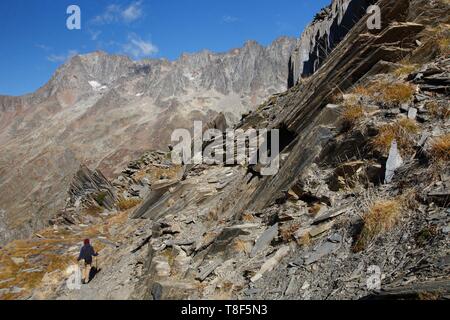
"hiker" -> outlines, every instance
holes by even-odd
[[[77,261],[84,260],[84,265],[82,271],[82,281],[83,285],[88,283],[90,279],[89,278],[90,273],[92,264],[92,257],[94,256],[98,256],[98,252],[97,254],[94,249],[91,245],[89,239],[85,239],[84,241],[84,245],[81,249],[79,257],[78,257]]]

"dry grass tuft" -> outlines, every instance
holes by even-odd
[[[377,102],[390,104],[395,103],[404,103],[409,102],[412,98],[416,88],[415,86],[409,83],[397,82],[392,83],[387,81],[375,81],[370,83],[366,86],[358,86],[353,89],[350,93],[365,96],[370,98]]]
[[[359,95],[367,96],[371,95],[371,91],[367,87],[359,85],[359,86],[354,87],[352,91],[351,92],[352,94]]]
[[[437,37],[436,41],[438,46],[438,50],[439,54],[443,56],[447,56],[450,55],[450,40],[449,33],[447,32],[441,32]]]
[[[423,291],[425,292],[419,292],[418,295],[418,299],[424,301],[431,301],[442,300],[444,293],[442,292],[429,292]]]
[[[254,214],[248,213],[250,212],[245,212],[242,216],[242,221],[245,222],[253,222],[255,219],[253,215]]]
[[[236,239],[233,244],[233,246],[234,250],[238,252],[242,252],[246,254],[250,253],[251,250],[249,245],[248,242],[245,241],[241,239]]]
[[[377,236],[386,232],[392,229],[398,221],[401,213],[402,205],[400,201],[396,200],[380,200],[373,204],[363,218],[363,227],[356,243],[354,247],[354,251],[357,252],[364,250]]]
[[[400,103],[404,103],[410,101],[415,91],[415,87],[408,83],[396,83],[391,85],[387,84],[383,91],[381,91],[381,96],[382,102]]]
[[[121,198],[117,203],[118,208],[122,211],[124,211],[133,208],[142,202],[142,200],[138,199],[129,199]]]
[[[431,142],[430,155],[434,162],[439,163],[448,163],[450,160],[450,133],[434,138]]]
[[[86,214],[93,216],[98,216],[101,212],[102,214],[103,209],[100,207],[96,205],[91,205],[85,209]]]
[[[398,77],[403,77],[410,74],[416,70],[418,66],[414,64],[404,63],[402,66],[393,71],[393,74],[397,76]]]
[[[430,114],[435,118],[442,119],[446,119],[450,117],[450,108],[446,105],[441,105],[436,101],[428,101],[425,105],[425,107]]]
[[[413,136],[419,132],[419,128],[417,122],[408,118],[404,118],[397,121],[391,124],[386,124],[380,127],[378,135],[372,140],[372,145],[374,149],[386,154],[389,152],[392,142],[396,140],[400,150],[406,152],[410,152],[413,145]]]
[[[304,234],[301,238],[297,239],[297,244],[300,246],[309,246],[311,243],[311,237],[309,233]]]
[[[346,127],[351,128],[355,126],[358,122],[359,120],[363,118],[365,114],[364,111],[363,107],[359,104],[345,104],[343,107],[343,111],[342,116]]]
[[[289,224],[291,225],[282,226],[280,229],[280,236],[284,243],[285,242],[290,242],[294,240],[295,240],[294,234],[300,227],[300,225],[298,224]]]

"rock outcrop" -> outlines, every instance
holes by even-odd
[[[323,9],[316,15],[314,19],[304,30],[299,40],[289,61],[289,75],[288,86],[291,87],[300,79],[312,75],[325,62],[329,55],[348,33],[352,28],[366,13],[367,8],[376,2],[375,0],[333,0],[329,6]]]
[[[80,205],[82,200],[87,201],[95,201],[98,205],[110,210],[114,209],[116,201],[118,200],[112,185],[99,170],[93,171],[83,165],[82,165],[77,173],[71,184],[69,189],[70,205],[77,207]]]

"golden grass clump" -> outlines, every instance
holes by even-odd
[[[298,224],[289,224],[291,225],[284,226],[280,228],[280,236],[284,243],[285,242],[290,242],[294,240],[295,239],[294,235],[296,231],[300,228],[300,225]]]
[[[141,203],[141,200],[139,199],[129,199],[121,198],[117,203],[117,207],[122,211],[124,211],[132,208],[136,206]]]
[[[382,87],[381,96],[382,102],[390,103],[405,103],[411,100],[415,91],[415,87],[408,83],[396,83],[392,84],[387,84],[383,89]]]
[[[251,250],[249,245],[248,242],[245,241],[241,239],[236,239],[233,244],[233,247],[236,252],[242,252],[246,254],[250,253]]]
[[[412,98],[416,88],[415,86],[409,83],[399,82],[378,81],[374,81],[364,86],[358,86],[352,89],[350,93],[352,94],[364,96],[368,97],[379,103],[404,103],[409,102]]]
[[[354,87],[351,93],[357,95],[369,96],[373,93],[370,89],[370,87],[366,87],[361,85],[357,85],[359,86]]]
[[[443,32],[439,34],[436,40],[438,47],[439,54],[443,56],[447,56],[450,55],[450,38],[448,30],[447,32]]]
[[[300,246],[309,246],[311,243],[311,237],[309,233],[307,233],[298,239],[297,240],[297,244]]]
[[[416,121],[408,118],[403,118],[391,124],[386,124],[380,127],[378,135],[372,140],[372,145],[374,149],[386,154],[389,152],[393,140],[396,140],[398,145],[401,150],[405,152],[409,152],[413,145],[413,136],[418,133],[419,127]]]
[[[357,104],[351,103],[345,103],[343,107],[342,117],[345,125],[350,128],[355,126],[358,122],[359,120],[363,118],[365,114],[364,109],[360,104],[356,103]]]
[[[441,163],[446,163],[450,161],[450,133],[434,138],[431,142],[430,155],[434,162]]]
[[[414,64],[404,63],[402,66],[394,70],[393,73],[395,75],[398,77],[403,77],[410,74],[416,70],[417,69],[417,65]]]
[[[401,202],[397,200],[381,200],[374,203],[363,217],[363,226],[356,243],[354,247],[354,251],[357,252],[364,250],[377,236],[386,232],[392,229],[398,221],[399,219],[402,207]]]
[[[247,222],[253,222],[255,219],[253,215],[254,214],[248,213],[250,212],[245,212],[242,216],[242,221]]]

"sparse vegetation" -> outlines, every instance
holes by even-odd
[[[450,108],[446,105],[441,105],[436,101],[428,101],[425,105],[425,107],[430,114],[435,118],[444,119],[444,120],[450,117]]]
[[[298,224],[290,224],[280,228],[280,236],[284,243],[285,242],[291,242],[293,239],[294,241],[294,235],[296,231],[300,228],[300,225]]]
[[[363,217],[363,226],[354,247],[354,251],[357,252],[364,250],[377,236],[386,232],[392,229],[398,221],[401,213],[402,205],[400,201],[396,200],[379,200],[372,205]]]
[[[411,100],[416,89],[413,85],[409,83],[397,82],[392,83],[387,81],[375,81],[370,83],[366,86],[358,86],[353,89],[351,93],[368,97],[379,103],[394,104],[405,103]]]
[[[236,239],[233,244],[233,248],[238,252],[242,252],[246,254],[247,254],[250,252],[250,248],[249,243],[241,239]]]
[[[410,101],[415,91],[415,87],[408,83],[398,83],[390,84],[386,83],[384,88],[382,86],[381,96],[382,102],[400,103],[404,103]]]
[[[446,56],[450,55],[450,31],[447,26],[446,30],[442,27],[441,32],[437,33],[436,37],[436,41],[438,46],[439,55]]]
[[[315,203],[311,205],[308,209],[309,214],[311,217],[315,217],[321,209],[322,208],[322,204],[318,203]]]
[[[311,237],[309,233],[304,234],[301,238],[297,239],[297,244],[300,246],[306,246],[310,245],[311,241]]]
[[[102,208],[96,205],[91,205],[85,209],[86,214],[93,216],[97,216],[103,211]]]
[[[425,246],[427,244],[436,236],[437,232],[436,228],[434,227],[428,227],[429,226],[426,227],[416,234],[415,239],[417,245],[421,247]]]
[[[250,213],[249,212],[245,212],[242,216],[242,221],[247,222],[253,222],[255,220],[254,216]]]
[[[430,152],[431,158],[432,158],[434,162],[441,163],[448,163],[450,160],[450,133],[434,138],[431,142]]]
[[[343,108],[343,112],[342,115],[344,122],[345,126],[348,128],[354,127],[360,119],[364,117],[364,111],[363,107],[359,104],[345,104]]]
[[[441,300],[443,295],[442,292],[419,292],[418,294],[418,298],[419,300],[428,301]]]
[[[417,65],[405,62],[403,65],[392,72],[398,77],[403,77],[410,74],[416,70],[417,69]]]
[[[107,195],[107,193],[105,192],[100,192],[95,195],[94,200],[101,206],[103,206],[105,199]]]
[[[398,144],[400,150],[404,152],[408,152],[412,149],[414,135],[418,133],[419,129],[417,122],[408,118],[404,118],[397,121],[391,124],[386,124],[380,127],[378,135],[372,140],[372,145],[374,149],[379,151],[385,154],[388,153],[391,146],[393,140],[396,140]]]
[[[140,199],[132,198],[128,199],[124,198],[121,198],[117,203],[117,207],[122,211],[124,211],[133,208],[139,204],[141,203],[141,201]]]

